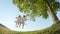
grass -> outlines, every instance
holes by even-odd
[[[46,29],[33,31],[23,32],[14,31],[10,30],[7,28],[3,26],[0,26],[0,34],[60,34],[60,23],[56,24],[55,24],[50,27],[46,28]]]

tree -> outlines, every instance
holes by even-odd
[[[36,16],[42,16],[43,18],[47,19],[49,14],[51,15],[54,24],[55,24],[59,22],[59,20],[58,17],[56,16],[57,12],[60,9],[60,3],[57,0],[13,0],[13,2],[19,8],[20,12],[23,12],[26,13],[27,15],[30,16],[31,19],[34,19]],[[48,14],[48,13],[50,13]]]

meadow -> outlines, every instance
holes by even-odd
[[[55,24],[47,28],[40,30],[33,31],[21,32],[11,30],[4,26],[5,25],[0,24],[0,34],[60,34],[60,23],[56,23],[58,24]]]

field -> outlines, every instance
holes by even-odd
[[[23,32],[13,31],[4,26],[5,25],[0,24],[0,34],[60,34],[60,23],[56,24],[55,24],[49,27],[42,30],[38,30],[34,31]]]

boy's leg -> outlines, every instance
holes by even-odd
[[[22,28],[24,28],[24,21],[22,24]]]

